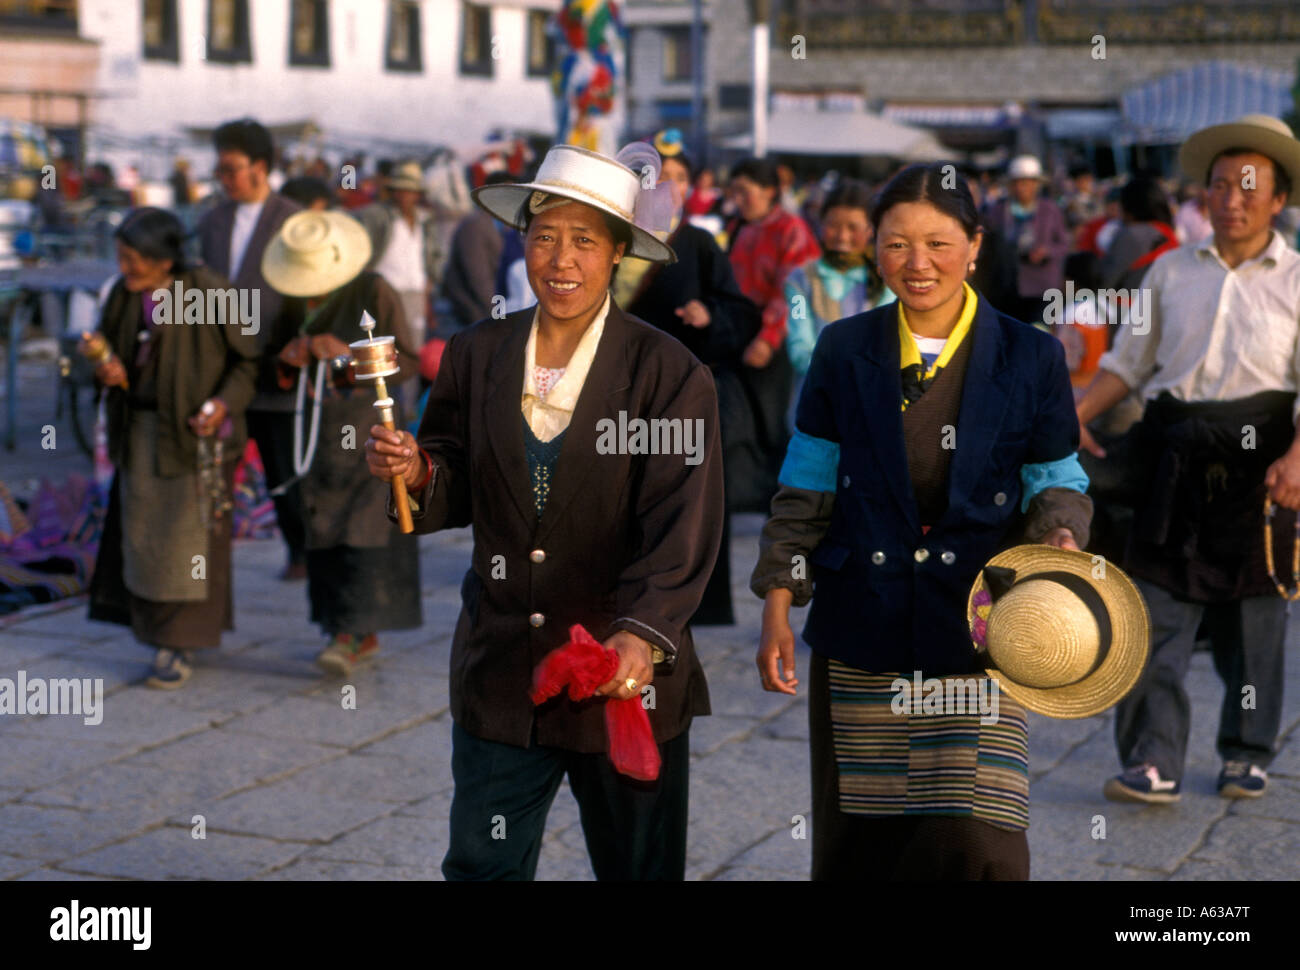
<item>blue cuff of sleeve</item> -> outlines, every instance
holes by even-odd
[[[783,486],[815,491],[834,493],[836,489],[836,476],[839,463],[840,447],[838,443],[814,437],[796,429],[789,443],[778,481]]]
[[[1033,497],[1048,488],[1056,487],[1072,489],[1081,493],[1086,493],[1090,480],[1078,461],[1077,452],[1067,457],[1056,461],[1023,465],[1020,471],[1023,487],[1021,511],[1026,513]]]

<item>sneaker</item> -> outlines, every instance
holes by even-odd
[[[1165,804],[1177,802],[1180,798],[1180,785],[1178,781],[1165,779],[1161,777],[1157,768],[1149,763],[1126,768],[1122,774],[1108,780],[1104,787],[1103,792],[1106,798],[1113,801],[1132,801],[1150,804]]]
[[[318,666],[330,673],[340,676],[348,676],[356,664],[372,657],[378,652],[377,636],[373,633],[360,638],[352,634],[336,634],[316,659]]]
[[[1259,766],[1242,761],[1226,761],[1218,778],[1217,789],[1221,796],[1231,798],[1254,798],[1262,796],[1267,786],[1268,778],[1266,771]]]
[[[145,681],[146,685],[153,688],[170,690],[179,688],[190,678],[192,671],[189,652],[160,647],[156,653],[151,672]]]

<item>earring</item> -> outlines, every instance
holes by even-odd
[[[969,263],[968,272],[974,273],[977,264],[973,261]]]

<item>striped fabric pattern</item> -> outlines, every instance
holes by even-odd
[[[869,674],[830,659],[828,665],[832,735],[839,777],[840,810],[847,814],[872,816],[941,815],[971,817],[1010,831],[1028,828],[1028,737],[1025,710],[1005,693],[999,693],[996,723],[982,725],[979,712],[943,714],[895,713],[891,706],[897,693],[893,683],[904,674]]]

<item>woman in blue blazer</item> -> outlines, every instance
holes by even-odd
[[[810,690],[814,879],[1028,879],[1027,731],[1024,710],[984,675],[969,634],[965,602],[977,573],[998,550],[1021,541],[1040,541],[1071,549],[1085,545],[1092,510],[1077,460],[1078,429],[1063,348],[1052,336],[997,312],[968,285],[983,235],[969,190],[948,165],[909,166],[884,187],[873,208],[879,269],[898,301],[832,324],[820,334],[799,402],[796,422],[750,587],[765,601],[758,665],[764,689],[793,694],[797,685],[789,607],[813,601],[804,636],[812,650]],[[963,696],[946,689],[947,704],[922,702],[923,682],[943,678],[973,684],[980,710],[967,710]]]

